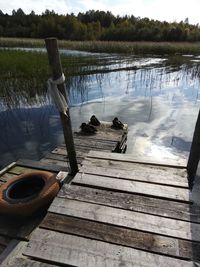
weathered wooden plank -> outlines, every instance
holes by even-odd
[[[4,174],[0,176],[0,181],[4,182],[4,183],[8,181],[10,179],[17,176],[17,175],[12,174],[7,172],[8,173],[4,173]]]
[[[68,157],[67,153],[66,149],[65,149],[61,147],[58,147],[54,149],[51,153],[53,154],[57,154],[67,156],[68,159]],[[77,158],[84,158],[88,152],[89,150],[90,149],[85,149],[85,151],[81,151],[77,150]]]
[[[119,208],[141,212],[155,215],[177,219],[182,220],[200,223],[200,207],[194,204],[183,203],[175,201],[171,201],[150,197],[138,195],[129,194],[129,193],[116,192],[108,190],[104,190],[87,187],[73,185],[69,185],[65,184],[61,189],[58,194],[59,197],[72,199],[104,205]]]
[[[187,164],[185,159],[181,159],[173,160],[167,158],[163,160],[164,159],[156,159],[155,161],[150,158],[146,158],[144,157],[140,158],[133,155],[122,154],[116,153],[108,153],[100,151],[90,151],[88,155],[88,157],[104,159],[110,160],[114,160],[126,162],[140,163],[152,165],[159,165],[173,167],[182,168],[186,168],[186,166]]]
[[[37,261],[37,259],[35,260],[31,260],[27,258],[22,256],[23,257],[12,257],[7,263],[2,266],[7,267],[14,267],[12,266],[19,267],[48,267],[61,266],[59,265],[54,264],[56,263],[51,264],[43,262]],[[62,265],[65,266],[67,265]]]
[[[12,240],[11,240],[7,247],[5,249],[1,255],[0,253],[0,266],[3,267],[12,266],[16,266],[14,265],[10,265],[10,262],[12,262],[12,259],[18,255],[21,255],[23,250],[26,244],[26,242],[14,239]]]
[[[124,210],[96,204],[83,202],[79,201],[60,198],[55,198],[50,207],[49,210],[51,212],[90,220],[100,222],[126,227],[133,229],[155,233],[189,240],[200,241],[200,224],[192,223],[184,221],[181,221],[169,218],[161,217],[153,215],[136,212],[134,211]]]
[[[73,217],[65,216],[58,214],[51,213],[49,212],[45,218],[40,226],[42,228],[65,233],[69,234],[73,234],[93,239],[130,247],[138,249],[146,250],[151,252],[155,252],[166,255],[188,259],[200,259],[200,242],[194,242],[163,236],[135,230],[120,227],[91,221],[87,220],[78,219]]]
[[[51,164],[43,164],[43,163],[39,161],[35,161],[26,159],[21,159],[17,161],[17,165],[20,166],[24,167],[28,167],[36,169],[48,171],[53,172],[57,172],[61,171],[61,168],[59,166]],[[62,167],[62,171],[65,171],[68,169],[64,170]]]
[[[72,182],[76,184],[86,185],[94,187],[115,190],[122,191],[126,192],[139,194],[146,195],[163,198],[180,201],[190,202],[189,190],[185,188],[180,188],[155,184],[145,183],[140,181],[126,180],[114,178],[103,176],[94,175],[82,173],[78,173],[75,177]]]
[[[69,169],[69,165],[68,161],[61,161],[54,159],[47,158],[43,158],[39,161],[45,164],[53,164],[59,166],[61,169],[62,171],[62,167],[64,170],[64,167],[66,172],[68,167]]]
[[[115,137],[113,140],[109,138],[108,140],[106,137],[106,136],[105,134],[102,138],[97,135],[87,135],[87,136],[82,133],[78,132],[80,133],[74,132],[74,140],[78,139],[83,140],[88,139],[86,140],[97,141],[107,143],[111,143],[115,144],[118,140],[119,142],[119,138],[117,138],[117,141]]]
[[[19,175],[23,173],[26,173],[35,171],[35,170],[34,168],[24,167],[19,166],[16,166],[12,167],[10,170],[9,168],[9,173],[17,175]]]
[[[93,139],[102,140],[114,141],[118,142],[116,141],[121,141],[121,136],[122,138],[123,131],[116,131],[112,130],[114,131],[107,131],[105,132],[99,131],[94,134],[90,135],[80,132],[81,133],[75,133],[77,137],[83,137],[83,136],[87,138],[89,135],[90,139],[92,137]]]
[[[193,266],[192,262],[154,254],[130,248],[107,243],[67,234],[60,233],[52,231],[48,231],[43,229],[37,229],[33,234],[32,238],[27,247],[24,253],[27,256],[33,257],[54,263],[67,264],[75,266],[90,267],[102,267],[107,266],[111,267],[122,266],[145,266],[151,267],[160,266],[165,267],[174,266],[183,266],[191,267]]]
[[[91,144],[95,146],[98,145],[96,146],[101,145],[99,146],[103,145],[110,146],[112,147],[115,146],[117,142],[115,141],[110,140],[100,139],[93,138],[88,136],[87,138],[85,137],[77,137],[79,138],[75,137],[74,140],[76,145],[86,145]]]
[[[84,159],[83,165],[80,169],[79,172],[97,175],[117,178],[130,180],[147,182],[167,185],[183,187],[187,188],[189,187],[187,177],[187,172],[185,169],[165,168],[152,168],[152,166],[136,164],[132,163],[133,167],[132,170],[128,170],[121,168],[123,169],[118,169],[111,167],[98,167],[94,165],[92,166],[85,164],[86,159],[85,161]],[[118,165],[122,165],[124,164],[120,164]]]
[[[68,162],[68,158],[67,155],[58,154],[54,153],[49,153],[44,157],[47,159],[51,159],[55,160],[60,161]],[[83,158],[84,157],[77,157],[78,162],[82,162]],[[85,153],[85,157],[89,151],[89,150],[86,152],[83,153],[84,156],[84,153]]]
[[[99,140],[89,139],[86,137],[84,138],[75,138],[74,140],[76,148],[77,147],[81,146],[86,147],[95,148],[111,150],[114,148],[117,143],[118,142],[111,142],[107,141],[107,142]]]

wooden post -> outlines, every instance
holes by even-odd
[[[64,135],[65,142],[69,160],[70,168],[70,174],[75,175],[78,171],[78,167],[74,143],[72,130],[70,117],[69,110],[67,112],[67,116],[60,112],[60,116],[62,124]],[[63,73],[58,48],[57,39],[55,38],[46,38],[45,41],[49,62],[52,72],[52,76],[53,80],[56,80],[61,77],[62,73]],[[64,83],[58,85],[58,89],[64,96],[68,104],[68,100],[66,95]]]
[[[196,173],[198,165],[200,158],[200,110],[199,112],[195,128],[193,136],[192,144],[191,146],[190,153],[187,165],[187,169],[188,173],[190,189],[192,187]]]

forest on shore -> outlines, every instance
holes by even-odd
[[[200,27],[198,24],[194,25],[190,24],[187,18],[183,21],[170,23],[165,21],[154,20],[147,18],[143,18],[132,16],[115,16],[110,12],[90,10],[84,13],[60,15],[55,13],[54,11],[47,10],[40,15],[35,14],[33,10],[30,14],[25,14],[23,10],[20,8],[17,10],[13,10],[12,15],[4,14],[0,9],[0,37],[12,37],[35,38],[44,38],[52,36],[57,37],[58,39],[82,41],[88,40],[115,41],[133,41],[176,42],[195,42],[200,41]]]

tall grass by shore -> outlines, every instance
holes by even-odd
[[[187,42],[130,42],[98,41],[71,41],[59,40],[59,47],[68,49],[84,51],[92,52],[109,53],[120,53],[143,54],[156,54],[160,55],[167,54],[193,54],[195,55],[200,54],[200,42],[191,43]],[[44,47],[45,45],[43,39],[14,38],[0,38],[0,47]]]

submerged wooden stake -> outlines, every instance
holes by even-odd
[[[64,135],[65,142],[68,155],[71,172],[69,172],[73,175],[75,175],[78,171],[78,167],[74,143],[72,130],[70,117],[69,110],[67,110],[67,116],[61,112],[60,111],[60,116],[62,124]],[[45,41],[49,62],[52,72],[52,76],[53,80],[56,80],[61,77],[62,73],[62,69],[59,52],[58,49],[57,39],[55,38],[46,38]],[[68,103],[67,95],[66,97],[66,95],[64,83],[58,85],[58,90],[62,93]]]
[[[187,169],[189,178],[189,183],[190,187],[192,187],[196,173],[198,165],[200,158],[200,110],[199,112],[195,128],[193,136],[193,138],[190,153],[187,165]]]

